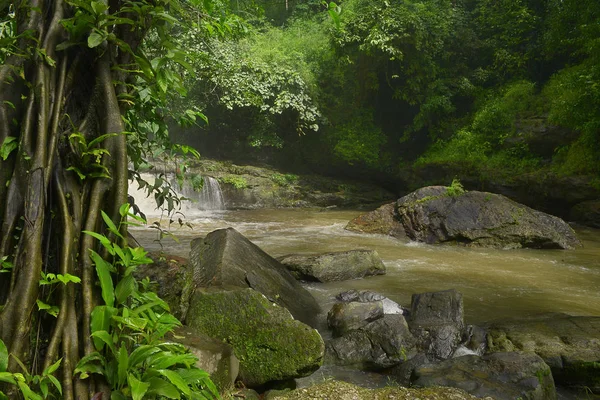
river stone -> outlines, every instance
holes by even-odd
[[[417,340],[417,346],[419,350],[424,352],[431,359],[443,360],[451,357],[462,341],[464,326],[462,294],[452,289],[444,291],[413,294],[411,304],[411,316],[409,323],[411,331]]]
[[[305,400],[309,399],[330,400],[414,400],[418,399],[425,400],[477,400],[477,398],[460,389],[445,387],[428,388],[424,389],[393,386],[376,389],[368,389],[347,382],[335,380],[328,380],[306,388],[301,388],[269,398],[272,400]],[[484,400],[493,400],[487,396]]]
[[[352,250],[348,251],[334,252],[315,255],[301,255],[297,254],[287,255],[278,258],[279,261],[298,279],[322,282],[341,281],[345,280],[362,278],[368,276],[385,274],[385,266],[376,251],[372,250]]]
[[[353,219],[346,225],[345,229],[351,231],[363,233],[389,235],[398,238],[407,238],[404,228],[397,217],[396,210],[396,203],[388,203],[371,212],[363,214]]]
[[[396,212],[409,238],[417,241],[429,243],[459,243],[472,246],[515,248],[527,247],[531,248],[562,249],[571,249],[581,245],[573,230],[561,219],[517,203],[501,195],[486,192],[470,191],[457,195],[450,195],[446,186],[432,186],[420,189],[399,199]]]
[[[361,303],[356,302],[346,303],[335,303],[327,316],[328,327],[332,330],[333,337],[338,337],[342,336],[350,331],[362,328],[370,322],[380,318],[384,315],[382,302],[378,301],[377,302]]]
[[[234,289],[227,291],[214,289],[197,289],[193,294],[186,322],[189,327],[213,338],[225,341],[233,347],[236,355],[240,361],[239,379],[248,387],[257,387],[273,381],[281,381],[310,375],[321,366],[324,354],[324,343],[318,332],[301,322],[293,319],[289,311],[273,303],[260,293],[252,289]]]
[[[321,311],[319,305],[310,293],[302,287],[284,266],[238,232],[232,227],[211,232],[206,237],[193,240],[191,244],[190,263],[192,267],[193,281],[198,287],[203,287],[223,285],[244,288],[250,287],[260,292],[270,300],[289,310],[295,318],[314,327],[316,315]]]
[[[340,293],[336,295],[336,299],[342,302],[355,302],[366,303],[370,302],[381,301],[383,308],[383,314],[402,314],[406,317],[410,314],[409,310],[405,309],[397,303],[386,297],[378,293],[366,290],[360,290],[352,289]]]
[[[489,351],[525,351],[537,353],[551,367],[556,384],[587,387],[596,393],[600,393],[600,317],[570,316],[563,314],[551,314],[531,320],[508,321],[496,323],[489,328],[488,337],[488,343]]]
[[[189,300],[192,290],[191,270],[189,267],[189,261],[185,258],[157,252],[147,254],[154,262],[150,264],[139,265],[133,273],[136,279],[141,280],[147,277],[151,282],[149,288],[157,293],[159,297],[169,305],[171,313],[178,319],[183,320],[187,311]]]
[[[395,314],[393,315],[386,315],[356,330],[349,331],[341,337],[330,340],[327,344],[327,357],[330,362],[337,365],[351,365],[370,370],[379,370],[391,367],[415,355],[415,339],[409,330],[405,318],[401,315]]]
[[[173,332],[166,335],[167,339],[184,345],[193,354],[198,358],[196,366],[210,374],[211,379],[221,392],[226,390],[232,388],[238,375],[240,363],[234,353],[232,346],[216,339],[214,339],[188,327],[178,327]]]
[[[489,396],[497,400],[513,400],[517,399],[538,400],[556,400],[556,392],[552,375],[549,367],[540,357],[532,353],[504,352],[485,355],[481,357],[472,355],[449,359],[435,364],[426,365],[413,370],[413,385],[421,387],[450,386],[462,389],[478,397]]]

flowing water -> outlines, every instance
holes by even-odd
[[[575,250],[508,250],[437,246],[404,241],[381,235],[356,234],[344,230],[345,223],[365,211],[286,209],[269,210],[259,209],[234,211],[188,212],[187,218],[193,227],[170,225],[179,242],[167,237],[158,242],[155,230],[135,229],[132,234],[149,250],[163,250],[169,254],[188,256],[190,241],[219,228],[233,227],[274,257],[292,253],[306,254],[357,249],[375,249],[388,267],[386,275],[333,283],[311,283],[306,286],[319,301],[326,313],[334,302],[334,295],[347,289],[366,289],[378,292],[409,308],[412,294],[454,288],[463,294],[466,323],[481,324],[498,319],[513,317],[522,318],[550,312],[560,312],[575,315],[600,315],[600,230],[575,228],[584,246]],[[364,379],[358,377],[356,372],[348,371],[355,381],[366,380],[367,385],[382,384],[372,382],[373,374]],[[160,219],[156,212],[148,211],[151,221],[159,220],[164,228],[168,219]],[[344,375],[343,369],[335,371],[337,376]]]

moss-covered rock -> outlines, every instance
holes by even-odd
[[[324,353],[324,343],[318,332],[299,321],[294,320],[287,310],[273,303],[253,289],[236,289],[228,291],[214,289],[210,290],[196,290],[193,294],[186,322],[189,327],[209,336],[226,342],[232,345],[240,362],[240,370],[239,379],[248,387],[256,387],[272,381],[277,381],[306,376],[310,374],[321,366]]]
[[[322,400],[404,400],[475,400],[477,398],[460,389],[444,387],[427,388],[421,389],[416,388],[394,387],[392,386],[379,389],[366,389],[346,382],[333,380],[330,380],[305,388],[298,389],[272,397],[269,400],[305,400],[309,399]],[[488,396],[484,400],[493,400]]]
[[[538,354],[551,368],[556,382],[561,385],[584,386],[600,394],[600,317],[571,316],[560,314],[555,314],[532,320],[505,321],[493,324],[488,330],[488,345],[489,351],[526,351]]]
[[[266,296],[270,300],[289,310],[296,319],[314,326],[316,316],[320,311],[320,307],[314,298],[307,290],[303,288],[284,266],[238,232],[232,227],[211,232],[206,237],[193,240],[191,244],[190,260],[194,282],[197,286],[226,285],[242,288],[251,287]]]

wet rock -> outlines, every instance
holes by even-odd
[[[379,275],[385,274],[385,266],[376,251],[372,250],[349,250],[351,251],[334,252],[315,255],[299,255],[293,254],[280,257],[277,259],[298,279],[322,282],[341,281],[345,280],[362,278],[366,276]]]
[[[197,367],[209,373],[213,382],[221,392],[233,387],[235,381],[238,375],[240,364],[231,346],[219,340],[214,339],[187,327],[175,328],[175,331],[166,335],[167,339],[184,345],[198,358]]]
[[[155,262],[151,264],[141,265],[134,271],[134,275],[139,281],[147,277],[151,282],[150,289],[156,292],[160,298],[164,300],[169,306],[172,314],[178,319],[184,320],[193,286],[191,272],[188,260],[182,257],[174,256],[159,252],[154,252],[147,255]]]
[[[413,294],[411,304],[411,316],[409,323],[411,331],[417,340],[417,347],[431,359],[444,360],[452,356],[462,339],[464,327],[464,314],[462,298],[462,294],[452,289],[447,291]]]
[[[388,213],[386,218],[397,220],[408,237],[413,240],[432,244],[441,243],[458,244],[477,247],[571,249],[581,245],[574,232],[564,221],[559,218],[530,208],[497,194],[475,191],[456,193],[443,186],[429,186],[417,190],[399,199],[395,208],[388,207],[379,209],[376,213],[363,219],[375,218],[378,214]],[[349,229],[360,231],[353,222]],[[377,233],[386,233],[384,229]]]
[[[474,246],[513,248],[527,247],[532,248],[546,248],[571,249],[581,245],[572,229],[561,219],[530,208],[497,194],[474,191],[453,195],[446,186],[433,186],[420,189],[398,200],[397,205],[398,217],[409,237],[414,240],[429,243],[457,243]]]
[[[347,291],[339,293],[336,297],[336,299],[342,302],[356,302],[365,303],[379,301],[383,304],[383,314],[402,314],[406,317],[409,313],[409,311],[390,299],[378,293],[366,290],[359,291],[352,289]]]
[[[413,385],[423,387],[449,386],[462,389],[478,397],[489,396],[497,400],[513,400],[518,398],[532,400],[551,400],[556,399],[556,392],[552,375],[549,367],[540,357],[532,353],[505,352],[486,355],[481,357],[473,355],[449,359],[435,364],[425,365],[414,370]]]
[[[476,400],[477,398],[460,389],[444,387],[429,388],[425,389],[398,387],[391,386],[379,389],[366,389],[353,384],[341,381],[331,380],[326,381],[306,388],[302,388],[286,393],[275,396],[270,400],[304,400],[308,399],[347,400],[413,400],[417,399],[426,400]],[[494,400],[488,397],[483,400]]]
[[[288,310],[271,302],[263,295],[252,289],[235,289],[226,291],[214,289],[197,289],[192,297],[186,323],[189,327],[213,338],[225,341],[233,347],[240,362],[239,378],[247,387],[259,387],[273,381],[280,381],[309,375],[321,366],[324,353],[324,343],[318,332],[299,321],[294,320]]]
[[[232,227],[211,232],[206,237],[193,240],[191,246],[190,260],[194,284],[201,287],[216,286],[233,286],[241,288],[251,287],[264,295],[270,300],[289,310],[295,318],[310,325],[314,325],[316,315],[320,312],[320,308],[316,301],[310,293],[300,285],[284,266],[238,232]]]
[[[371,322],[384,316],[382,302],[378,302],[360,303],[356,302],[346,303],[338,303],[334,305],[327,315],[327,320],[328,326],[332,331],[334,337],[339,337],[353,330],[359,329]]]
[[[530,320],[507,321],[496,323],[489,328],[488,337],[488,343],[489,351],[525,351],[537,353],[550,367],[557,384],[568,386],[585,386],[596,393],[600,393],[600,317],[570,316],[562,314],[553,314]]]
[[[487,349],[487,330],[481,327],[472,325],[468,325],[463,332],[462,340],[459,346],[452,355],[452,357],[457,357],[465,355],[483,355]]]
[[[379,370],[391,367],[414,356],[415,352],[415,339],[409,330],[405,318],[401,315],[396,314],[392,315],[386,315],[359,328],[346,333],[341,337],[335,338],[327,342],[327,357],[330,362],[339,365],[351,365],[370,370]]]
[[[363,233],[378,234],[388,235],[399,238],[407,238],[404,228],[397,217],[396,210],[396,203],[390,203],[384,205],[373,211],[359,216],[352,220],[346,225],[345,229],[351,231]]]

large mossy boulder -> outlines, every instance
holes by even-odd
[[[315,317],[320,311],[319,305],[310,293],[300,285],[287,269],[278,261],[269,255],[234,229],[228,228],[211,232],[206,237],[193,240],[191,244],[190,263],[192,267],[193,283],[200,287],[217,286],[234,286],[240,288],[252,288],[263,294],[270,300],[289,310],[295,318],[312,326],[315,326]]]
[[[489,351],[525,351],[535,353],[541,357],[551,368],[555,381],[561,385],[587,387],[596,393],[600,393],[600,317],[570,316],[562,314],[553,314],[530,320],[520,320],[500,322],[490,326],[488,334],[488,345]]]
[[[233,348],[240,362],[239,378],[246,386],[257,387],[273,381],[280,381],[309,375],[321,366],[324,354],[324,343],[318,332],[300,321],[294,320],[290,313],[253,289],[234,289],[226,291],[214,289],[198,289],[193,293],[186,321],[187,326],[201,333],[230,344]]]
[[[461,244],[471,246],[515,248],[571,249],[581,245],[571,227],[559,218],[530,208],[497,194],[475,191],[464,191],[459,187],[430,186],[419,189],[399,199],[391,215],[400,222],[407,237],[413,240],[432,244],[441,243]]]
[[[277,259],[298,279],[312,281],[324,282],[339,281],[362,278],[366,276],[379,275],[385,274],[386,270],[384,264],[376,251],[372,250],[351,250],[349,251],[334,252],[312,255],[307,255],[293,254],[280,257]]]
[[[417,368],[413,373],[413,385],[420,387],[427,387],[448,386],[462,389],[478,397],[489,396],[497,400],[513,400],[517,399],[530,400],[556,400],[556,392],[552,375],[550,369],[538,355],[531,353],[506,352],[486,355],[482,357],[471,355],[449,359],[435,364],[430,364]]]
[[[209,373],[212,380],[220,391],[224,391],[232,388],[239,373],[239,360],[235,355],[232,347],[220,340],[214,339],[188,327],[179,327],[167,335],[167,339],[184,345],[193,354],[198,358],[196,365],[199,368]]]
[[[306,388],[302,388],[273,396],[269,396],[269,400],[305,400],[309,399],[330,400],[414,400],[418,399],[425,400],[476,400],[477,398],[460,389],[446,387],[424,388],[426,389],[398,387],[391,386],[378,389],[368,389],[346,382],[334,380],[327,380],[323,382]],[[490,397],[483,400],[493,400]]]

